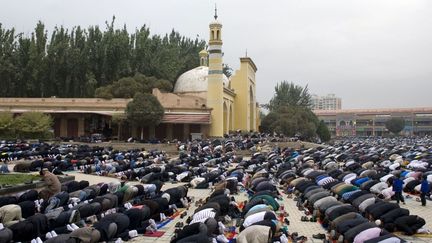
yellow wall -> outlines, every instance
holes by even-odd
[[[236,93],[234,106],[235,110],[235,114],[234,129],[247,131],[252,130],[256,131],[257,129],[256,97],[255,78],[256,66],[250,58],[241,58],[240,60],[241,62],[240,67],[231,78],[231,86],[235,93]],[[251,103],[250,96],[250,89],[252,89],[253,99]]]
[[[223,97],[224,101],[224,114],[223,119],[222,121],[224,125],[223,127],[224,133],[235,130],[234,124],[235,118],[235,109],[234,105],[235,99],[234,95],[230,92],[228,91],[224,91]]]
[[[209,61],[208,85],[207,98],[207,107],[213,109],[211,113],[211,124],[209,134],[212,137],[222,137],[224,133],[224,124],[223,120],[224,114],[223,86],[222,57],[222,44],[221,31],[222,25],[218,23],[211,23],[209,27],[210,27],[210,34],[208,51],[209,55],[208,61]]]
[[[261,120],[260,113],[261,111],[258,105],[256,107],[256,115],[257,113],[256,118],[256,131],[260,130],[259,129],[260,124],[261,126]]]

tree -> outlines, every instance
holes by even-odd
[[[111,91],[112,90],[111,87],[113,86],[110,85],[106,86],[100,87],[95,90],[95,95],[93,95],[97,98],[108,99],[112,99],[113,97],[113,95]]]
[[[326,142],[330,140],[331,138],[331,134],[327,126],[322,119],[319,124],[316,132],[318,136],[321,140],[322,142]]]
[[[388,130],[394,134],[397,134],[401,132],[405,126],[405,120],[402,118],[392,118],[387,121],[386,120],[385,126]]]
[[[15,136],[14,123],[13,114],[10,112],[0,112],[0,138],[7,139],[14,138]]]
[[[44,139],[51,138],[52,134],[51,130],[53,121],[50,115],[44,114],[40,112],[27,112],[29,113],[24,113],[16,118],[14,124],[18,137],[23,138],[40,138]]]
[[[113,83],[110,87],[114,98],[133,98],[136,92],[142,92],[143,88],[143,86],[131,77],[126,77],[128,78],[123,78]]]
[[[173,87],[171,82],[163,79],[158,79],[154,77],[148,77],[142,74],[138,73],[131,77],[126,77],[112,83],[108,85],[100,87],[95,91],[95,97],[108,99],[115,98],[132,98],[137,92],[144,93],[152,93],[153,88],[157,88],[163,91],[171,92]]]
[[[275,89],[275,93],[273,97],[267,106],[270,111],[274,111],[278,109],[283,106],[297,106],[305,108],[310,108],[312,103],[311,99],[311,95],[310,95],[308,90],[308,86],[304,87],[304,88],[291,82],[284,81],[276,85]]]
[[[311,100],[311,96],[309,93],[307,86],[304,88],[291,82],[282,81],[275,88],[275,94],[267,106],[270,111],[268,115],[263,118],[261,127],[264,132],[275,132],[283,134],[287,136],[299,136],[303,139],[312,139],[316,137],[317,133],[317,129],[319,125],[319,121],[315,114],[310,110]]]
[[[33,32],[28,34],[18,33],[12,28],[7,30],[0,23],[0,84],[2,88],[0,92],[0,97],[93,97],[97,88],[107,86],[125,77],[130,77],[137,73],[141,73],[148,77],[154,77],[157,82],[150,87],[161,87],[162,90],[171,91],[177,78],[183,73],[199,65],[199,51],[204,48],[205,42],[196,38],[188,38],[173,30],[167,35],[151,35],[149,28],[144,26],[129,34],[125,25],[120,28],[115,27],[115,17],[107,23],[104,29],[97,26],[91,26],[85,29],[78,26],[68,29],[62,26],[57,26],[49,32],[42,22],[38,22]],[[104,98],[109,98],[109,94],[102,92]]]
[[[132,101],[130,101],[127,105],[125,113],[126,113],[127,119],[130,123],[141,127],[141,139],[143,139],[143,130],[144,126],[157,126],[161,122],[164,115],[164,108],[159,102],[156,97],[150,94],[136,93]]]
[[[283,134],[287,136],[299,136],[305,139],[311,139],[315,137],[317,129],[319,123],[317,118],[310,109],[300,107],[288,106],[283,106],[285,107],[280,107],[278,111],[272,111],[264,117],[261,124],[261,128],[263,132],[275,132]]]

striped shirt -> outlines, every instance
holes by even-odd
[[[320,186],[322,186],[332,182],[336,180],[335,179],[329,176],[330,177],[328,177],[324,179],[321,179],[320,182],[319,180],[317,184]]]
[[[209,208],[201,210],[193,215],[193,218],[191,222],[189,223],[192,224],[198,222],[203,222],[203,223],[209,218],[214,218],[216,215],[216,210],[212,208]]]

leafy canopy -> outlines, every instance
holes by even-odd
[[[322,141],[328,141],[330,138],[330,133],[324,122],[320,122],[310,108],[311,106],[311,95],[309,94],[308,87],[302,87],[291,82],[283,81],[275,86],[275,94],[266,107],[271,111],[262,119],[261,128],[262,132],[275,132],[283,134],[287,136],[297,136],[307,140],[312,140],[318,136],[320,137]]]
[[[331,138],[331,134],[328,128],[324,122],[325,121],[321,120],[318,126],[317,130],[317,134],[319,138],[320,138],[322,142],[326,142],[330,140]]]
[[[14,126],[17,133],[19,137],[24,138],[48,138],[53,134],[49,134],[53,123],[51,116],[44,114],[40,112],[27,112],[15,118]]]
[[[159,124],[162,120],[164,113],[164,109],[155,96],[150,94],[136,93],[132,101],[129,102],[126,108],[126,112],[127,120],[133,124],[143,127],[144,126],[155,126]]]
[[[10,139],[8,138],[13,138],[15,133],[14,124],[13,114],[10,112],[0,112],[0,137],[3,138]]]
[[[386,120],[385,126],[388,130],[394,134],[397,134],[401,132],[405,126],[405,120],[402,118],[392,118],[387,121]]]
[[[307,84],[304,88],[299,85],[297,85],[292,82],[283,81],[283,82],[277,84],[275,88],[275,93],[273,97],[270,101],[268,105],[269,110],[272,111],[278,110],[280,108],[286,106],[292,106],[297,107],[310,108],[312,103],[311,99],[311,95],[309,93]]]
[[[153,88],[157,88],[163,91],[171,92],[173,88],[172,83],[166,80],[160,79],[153,77],[147,77],[142,74],[138,73],[131,77],[126,77],[112,83],[112,84],[98,88],[95,92],[95,97],[108,99],[115,98],[132,98],[137,92],[144,93],[151,93]]]
[[[188,38],[173,30],[169,33],[164,35],[157,35],[151,34],[150,29],[144,25],[133,32],[128,32],[126,26],[117,29],[114,24],[115,18],[110,22],[106,22],[106,26],[92,26],[85,28],[78,26],[68,29],[62,26],[57,26],[52,30],[47,30],[43,22],[38,22],[33,32],[29,34],[17,33],[14,28],[8,29],[0,24],[0,87],[0,97],[93,97],[97,88],[109,85],[125,77],[130,77],[137,73],[141,73],[149,77],[166,80],[173,86],[177,77],[186,71],[199,65],[199,58],[198,53],[205,47],[205,42],[196,38]],[[110,97],[109,92],[100,92],[101,96]]]

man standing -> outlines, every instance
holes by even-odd
[[[46,169],[42,169],[40,173],[41,176],[43,176],[43,180],[45,181],[47,187],[47,191],[48,191],[50,195],[48,196],[50,197],[60,192],[61,190],[61,184],[57,176],[53,174]]]
[[[400,175],[397,175],[393,182],[393,190],[395,193],[396,200],[398,205],[400,200],[403,204],[405,204],[405,202],[402,193],[403,186],[404,182],[400,179]]]
[[[422,206],[426,206],[426,194],[429,193],[430,188],[429,187],[429,182],[427,180],[427,176],[425,175],[424,174],[423,179],[421,182],[420,195]]]

